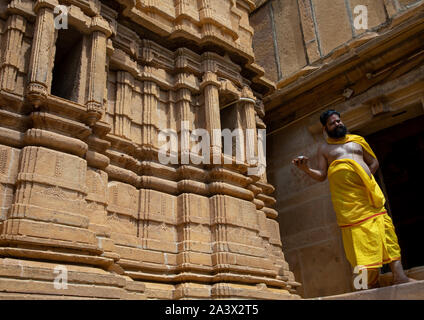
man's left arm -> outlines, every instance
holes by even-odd
[[[368,166],[370,170],[373,175],[375,174],[379,167],[379,163],[377,159],[372,156],[365,150],[363,150],[364,160],[365,162]]]

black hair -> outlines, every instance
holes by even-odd
[[[320,117],[320,121],[323,126],[326,126],[328,118],[335,114],[339,116],[340,118],[340,113],[334,110],[328,110],[324,112],[323,112]]]

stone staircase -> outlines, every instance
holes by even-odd
[[[416,282],[397,285],[389,286],[381,288],[360,291],[325,297],[314,298],[308,300],[424,300],[424,279]]]
[[[424,266],[420,266],[405,271],[406,275],[411,278],[417,280],[417,282],[398,285],[391,285],[392,281],[392,274],[391,272],[380,275],[379,281],[380,285],[380,288],[353,292],[330,296],[314,298],[308,300],[424,300]]]

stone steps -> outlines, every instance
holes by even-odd
[[[390,286],[381,288],[365,290],[337,295],[331,296],[308,299],[309,300],[424,300],[424,279],[416,282]]]

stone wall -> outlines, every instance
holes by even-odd
[[[345,48],[347,43],[369,32],[375,31],[388,23],[393,18],[403,14],[409,8],[419,5],[423,1],[411,0],[256,0],[258,8],[251,15],[251,23],[256,32],[253,38],[253,44],[258,64],[264,67],[269,78],[278,83],[277,87],[282,87],[303,69],[303,74],[311,71],[309,67],[320,63],[320,59],[338,56]],[[359,5],[366,6],[368,11],[368,30],[356,29],[354,25],[355,20],[359,15],[359,10],[355,15],[355,8]]]
[[[279,213],[280,228],[284,252],[297,281],[303,283],[298,292],[304,298],[328,296],[352,291],[352,270],[345,257],[340,233],[332,206],[328,184],[316,182],[290,164],[295,156],[304,155],[310,158],[312,167],[316,166],[315,154],[319,145],[325,141],[319,119],[320,113],[328,109],[337,109],[350,132],[366,136],[424,114],[423,50],[424,36],[424,1],[308,1],[275,0],[271,1],[258,1],[258,9],[250,16],[255,32],[253,44],[258,63],[262,65],[271,79],[278,81],[277,90],[263,99],[266,113],[264,121],[267,126],[267,152],[269,181],[275,186],[276,209]],[[369,30],[359,32],[352,29],[350,16],[356,4],[367,4],[369,17]],[[384,166],[384,158],[379,160]]]
[[[273,83],[265,78],[263,69],[255,64],[251,45],[253,33],[247,16],[256,7],[251,0],[154,1],[42,0],[33,1],[1,0],[0,5],[0,188],[0,298],[98,298],[143,299],[234,298],[297,299],[296,290],[298,286],[284,257],[272,193],[274,189],[266,180],[266,174],[248,175],[247,170],[253,165],[245,161],[236,164],[233,158],[226,164],[163,164],[158,161],[161,129],[173,129],[182,137],[182,120],[189,123],[189,132],[203,127],[213,136],[212,129],[221,129],[220,108],[225,104],[234,109],[232,124],[242,130],[264,128],[261,98],[273,90]],[[67,6],[69,30],[56,29],[54,23],[58,13],[53,11],[58,4]],[[54,287],[55,276],[66,268],[69,287]],[[212,140],[211,154],[223,160],[221,140]],[[260,150],[255,142],[251,147],[258,157]],[[180,148],[177,152],[180,159],[184,156]]]

